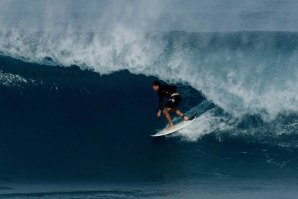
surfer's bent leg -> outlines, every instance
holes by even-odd
[[[189,118],[183,114],[180,110],[176,108],[176,114],[178,115],[185,121],[189,120]]]
[[[171,108],[165,107],[163,110],[163,112],[166,118],[169,123],[170,127],[168,128],[173,128],[174,126],[174,125],[172,121],[171,117],[169,113],[171,110]]]
[[[181,100],[181,96],[180,95],[176,95],[172,97],[171,97],[168,102],[167,104],[167,108],[168,107],[172,108],[173,112],[174,110],[177,115],[178,115],[185,121],[189,120],[190,119],[186,116],[177,108]]]

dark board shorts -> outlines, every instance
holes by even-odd
[[[181,96],[179,95],[175,95],[171,97],[170,97],[167,102],[165,108],[170,108],[172,109],[177,108],[181,100]]]

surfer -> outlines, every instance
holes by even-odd
[[[178,115],[185,121],[189,120],[190,119],[186,116],[177,108],[181,100],[181,98],[180,94],[176,91],[177,89],[177,87],[173,85],[169,85],[165,84],[166,85],[161,85],[161,83],[159,81],[155,80],[154,82],[153,80],[152,86],[153,90],[157,92],[159,99],[159,105],[157,115],[157,117],[160,117],[162,111],[166,118],[169,123],[170,127],[167,129],[171,129],[174,128],[174,125],[171,118],[170,113],[171,112],[173,111]],[[163,103],[164,97],[168,98],[168,100],[165,106],[163,106]]]

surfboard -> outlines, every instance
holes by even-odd
[[[195,116],[190,119],[192,120],[184,121],[183,121],[179,123],[175,124],[174,128],[168,130],[167,128],[164,129],[159,132],[158,132],[155,134],[151,135],[151,137],[158,137],[168,135],[176,132],[184,128],[192,123],[196,118],[196,116]]]

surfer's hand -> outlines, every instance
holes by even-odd
[[[157,117],[160,117],[161,116],[161,112],[160,109],[157,113]]]

